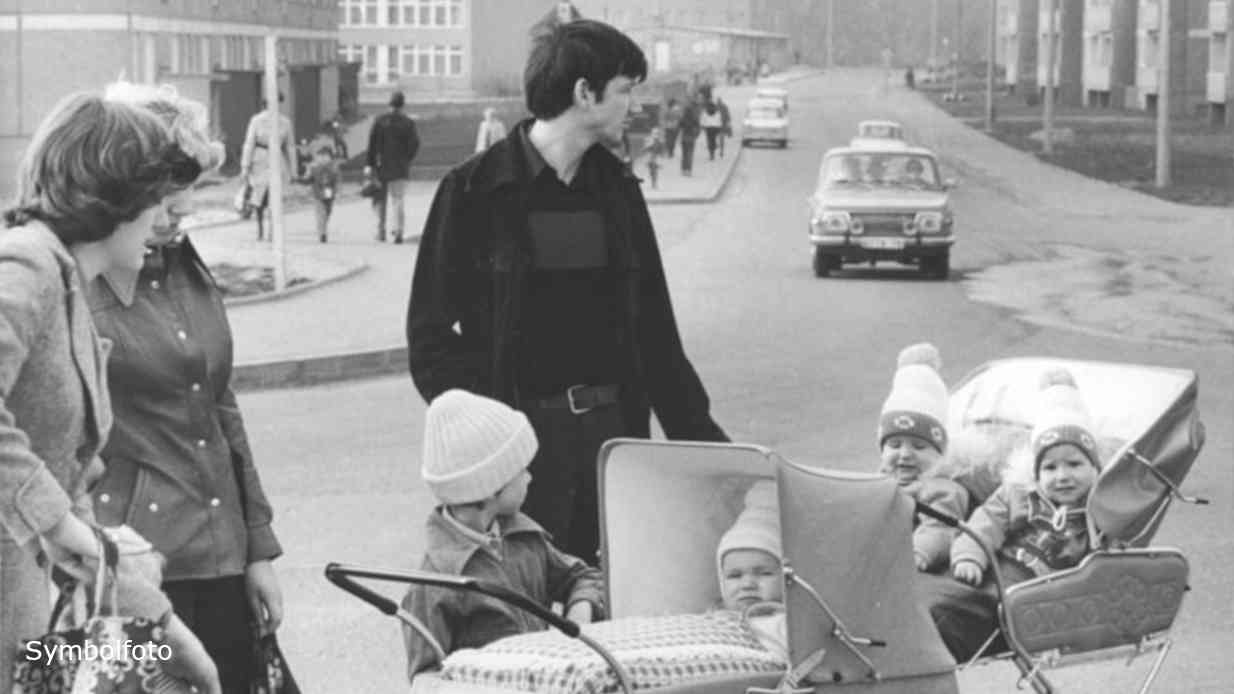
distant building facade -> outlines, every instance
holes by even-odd
[[[36,3],[0,0],[0,170],[11,172],[39,121],[60,98],[73,91],[97,89],[123,75],[131,81],[174,84],[182,93],[211,105],[213,122],[223,130],[230,156],[237,156],[247,118],[257,109],[264,58],[264,37],[272,28],[280,38],[280,60],[285,66],[282,90],[289,95],[288,112],[303,130],[338,110],[337,0],[89,0],[46,0]],[[0,196],[11,194],[11,176],[0,177]]]
[[[1230,43],[1234,35],[1234,12],[1231,12],[1231,0],[1212,0],[1209,5],[1209,39],[1208,62],[1206,73],[1206,98],[1211,119],[1216,124],[1234,125],[1234,117],[1231,113],[1230,105],[1234,100],[1234,52]]]
[[[530,28],[557,4],[550,0],[339,0],[339,55],[343,61],[360,63],[360,100],[365,102],[383,103],[391,90],[403,90],[409,100],[418,101],[477,96],[512,96],[521,93],[523,69],[530,43]]]
[[[1084,48],[1083,86],[1085,104],[1092,107],[1125,107],[1130,105],[1127,98],[1128,90],[1134,86],[1136,77],[1135,58],[1137,16],[1139,7],[1138,0],[1086,0],[1083,19],[1084,29],[1083,36]]]

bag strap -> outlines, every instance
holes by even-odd
[[[102,528],[95,526],[93,530],[99,545],[99,559],[95,577],[93,606],[90,616],[94,617],[103,611],[104,597],[110,597],[110,616],[116,616],[118,596],[118,579],[117,570],[119,558],[119,549],[115,542],[110,539]],[[109,595],[104,595],[110,577],[110,588]]]

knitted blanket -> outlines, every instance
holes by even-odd
[[[699,615],[629,618],[584,625],[583,631],[608,649],[627,670],[636,689],[651,689],[689,682],[737,675],[784,671],[786,663],[763,647],[736,612],[717,611]],[[507,637],[479,649],[463,649],[450,654],[443,663],[441,679],[551,694],[605,694],[620,691],[616,676],[598,654],[581,642],[554,630]]]

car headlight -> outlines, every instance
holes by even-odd
[[[915,216],[913,223],[912,228],[921,233],[938,233],[942,231],[944,216],[942,212],[934,211],[929,212],[918,212]],[[911,233],[910,229],[905,230]]]
[[[852,226],[852,219],[848,212],[840,211],[827,211],[815,215],[811,221],[812,226],[826,233],[842,233],[849,230]]]

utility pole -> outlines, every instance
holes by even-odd
[[[1056,26],[1055,15],[1056,0],[1046,0],[1046,35],[1044,63],[1045,67],[1044,93],[1043,104],[1043,153],[1050,156],[1053,152],[1052,131],[1054,112],[1054,67],[1056,42],[1055,37]]]
[[[1170,145],[1171,91],[1171,20],[1170,0],[1158,0],[1160,14],[1159,25],[1160,42],[1158,56],[1158,78],[1156,152],[1156,177],[1155,184],[1157,188],[1169,187],[1171,180],[1171,150]]]
[[[834,67],[834,44],[835,0],[827,0],[826,33],[826,68],[829,70]]]
[[[274,254],[273,272],[276,292],[286,288],[286,275],[283,218],[283,176],[282,135],[281,131],[278,74],[277,37],[272,31],[265,36],[264,53],[265,97],[267,105],[267,117],[269,125],[269,137],[266,153],[269,169],[269,203],[271,236]]]
[[[997,39],[998,17],[998,10],[999,0],[990,0],[990,13],[987,50],[988,54],[986,82],[986,93],[985,130],[992,133],[994,129],[994,91]]]
[[[931,70],[935,69],[938,65],[937,58],[937,51],[939,44],[940,0],[931,0],[930,40],[929,53],[929,66]]]
[[[955,102],[959,102],[959,79],[961,66],[963,29],[962,26],[962,12],[963,4],[961,0],[956,0],[954,39],[953,42],[954,48],[952,98]]]

